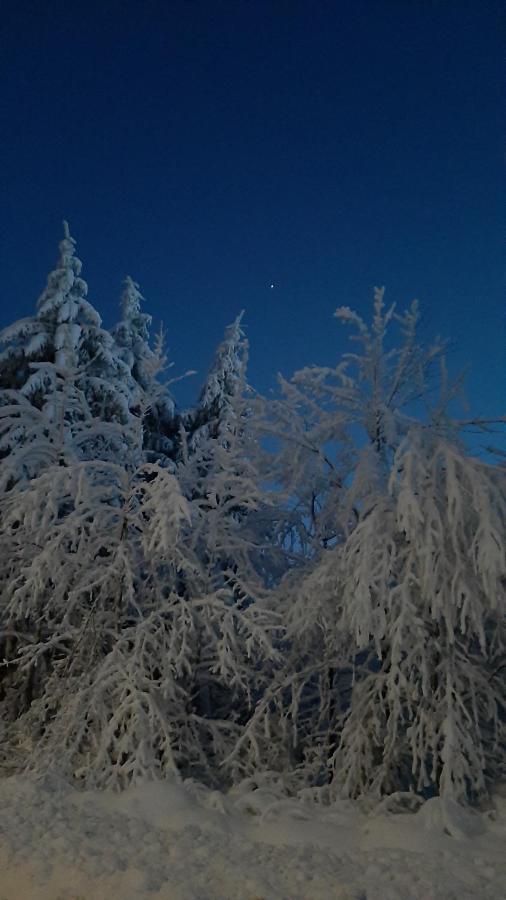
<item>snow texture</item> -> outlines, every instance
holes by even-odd
[[[203,788],[197,782],[151,784],[119,794],[79,792],[57,782],[38,783],[17,777],[0,781],[0,799],[3,814],[0,826],[0,895],[3,900],[191,900],[503,900],[506,877],[504,842],[506,835],[506,797],[496,797],[495,806],[483,817],[459,809],[437,798],[427,802],[418,813],[393,813],[381,808],[366,814],[344,801],[324,809],[302,800],[283,801],[275,791],[249,784],[226,796]]]

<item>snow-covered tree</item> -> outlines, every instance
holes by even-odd
[[[462,801],[486,795],[490,783],[506,770],[505,738],[506,682],[501,667],[506,649],[506,480],[496,468],[471,457],[443,433],[420,426],[410,430],[395,453],[386,494],[378,496],[340,550],[336,569],[339,585],[338,618],[343,633],[350,635],[356,659],[362,655],[339,743],[331,760],[335,780],[349,795],[370,791],[387,794],[396,790],[436,790]],[[325,593],[330,587],[323,576],[319,588]]]
[[[217,350],[210,370],[202,388],[196,407],[188,412],[184,418],[188,449],[190,453],[197,449],[199,443],[208,439],[224,439],[229,427],[229,418],[234,415],[234,401],[245,389],[245,375],[248,358],[248,343],[241,326],[243,315],[242,312],[226,330],[224,338]]]
[[[4,697],[4,719],[12,718],[3,747],[5,754],[26,748],[29,765],[41,768],[57,761],[71,774],[81,767],[87,780],[107,783],[114,778],[128,780],[131,761],[125,749],[118,753],[121,715],[130,722],[124,728],[132,751],[144,757],[151,736],[144,720],[161,704],[160,679],[170,671],[169,656],[164,669],[168,641],[177,642],[179,629],[171,619],[170,587],[166,603],[162,603],[163,587],[159,583],[161,546],[167,573],[178,564],[177,527],[186,510],[174,479],[168,472],[151,468],[138,470],[132,475],[112,461],[76,460],[49,468],[20,491],[11,492],[2,497],[2,542],[10,547],[9,572],[2,589],[2,637],[9,640],[5,659],[11,671]],[[159,710],[157,724],[163,731],[174,712],[169,706],[178,690],[168,679],[165,715]],[[163,518],[153,507],[155,492],[164,506]],[[160,631],[149,636],[149,625],[159,616]],[[155,765],[162,769],[170,763],[162,753]],[[154,755],[159,734],[151,735]],[[135,640],[140,654],[133,660]],[[158,666],[158,682],[151,671]],[[9,646],[17,652],[8,655]]]
[[[268,676],[275,655],[271,633],[274,629],[276,620],[269,602],[270,588],[266,574],[276,562],[275,549],[270,546],[265,523],[268,519],[268,501],[259,481],[253,458],[245,456],[243,440],[230,432],[226,447],[216,439],[209,438],[177,468],[182,491],[190,498],[191,530],[188,535],[189,545],[195,560],[194,574],[187,572],[180,585],[184,596],[206,596],[199,621],[198,656],[194,672],[196,701],[201,708],[214,717],[225,718],[231,713],[248,715],[264,681]]]
[[[150,326],[152,320],[151,316],[141,311],[141,304],[144,299],[139,290],[139,285],[128,275],[124,283],[124,288],[121,299],[121,319],[115,327],[112,332],[117,344],[121,349],[121,355],[132,374],[137,384],[144,393],[148,392],[152,382],[153,372],[157,362],[154,352],[149,345]]]
[[[292,787],[323,786],[326,797],[413,791],[445,793],[462,802],[479,799],[506,771],[506,488],[504,467],[471,456],[460,433],[465,424],[449,415],[456,389],[448,384],[440,342],[424,350],[417,341],[417,304],[400,316],[384,306],[382,290],[376,290],[371,325],[346,307],[336,310],[359,346],[335,367],[305,369],[281,384],[282,398],[268,403],[255,395],[246,382],[247,345],[239,317],[227,331],[194,410],[179,418],[158,376],[163,352],[149,345],[150,317],[142,313],[139,286],[127,278],[120,322],[109,336],[89,302],[67,228],[57,269],[50,276],[35,317],[4,330],[0,372],[0,750],[1,764],[43,770],[53,767],[90,785],[116,787],[177,771],[217,784],[270,770],[284,773]],[[439,362],[440,397],[433,399]]]
[[[227,752],[224,773],[247,772],[247,753],[230,753],[240,734],[237,726],[248,718],[271,675],[277,654],[273,637],[280,624],[271,603],[272,584],[280,574],[280,550],[271,543],[272,504],[263,484],[258,466],[260,448],[252,419],[251,394],[246,381],[247,343],[241,330],[239,317],[227,331],[200,396],[200,403],[195,415],[189,418],[189,433],[182,431],[180,458],[177,471],[182,490],[188,500],[191,516],[190,545],[196,561],[194,577],[189,572],[180,586],[185,596],[204,595],[210,598],[203,607],[198,624],[198,657],[194,672],[194,693],[198,707],[213,718],[230,719],[236,724],[227,745],[222,744],[222,753]]]
[[[7,651],[9,677],[4,680],[4,690],[8,684],[15,711],[30,703],[36,670],[30,669],[28,680],[30,686],[28,698],[23,700],[27,692],[20,688],[25,676],[18,677],[15,659],[20,647],[20,639],[15,624],[15,608],[10,609],[7,600],[14,582],[26,565],[32,567],[34,578],[40,563],[41,586],[43,581],[40,551],[44,550],[45,535],[43,530],[34,538],[23,515],[25,504],[31,503],[32,526],[37,515],[36,502],[40,503],[40,513],[54,514],[59,533],[63,534],[63,521],[71,511],[72,497],[63,498],[62,485],[68,485],[69,474],[81,466],[113,463],[127,476],[137,468],[142,458],[139,423],[134,418],[128,427],[92,417],[85,395],[75,384],[80,371],[71,369],[72,353],[62,357],[61,365],[50,363],[30,364],[36,373],[40,367],[44,369],[45,396],[42,408],[35,405],[19,390],[0,391],[0,448],[4,456],[0,468],[0,504],[4,512],[0,541],[10,552],[0,579],[0,618],[7,631],[0,634],[0,643]],[[26,616],[22,629],[25,641],[33,641],[39,626]],[[52,558],[53,574],[57,573],[57,560]],[[13,516],[14,525],[12,532],[8,529]],[[42,593],[37,600],[43,608]],[[76,478],[71,484],[77,490]],[[52,589],[46,585],[49,598]]]
[[[59,369],[71,369],[78,372],[76,380],[77,386],[83,393],[92,414],[105,420],[125,423],[129,421],[132,383],[128,369],[117,352],[111,335],[102,328],[99,314],[87,299],[88,288],[81,276],[82,262],[75,256],[75,241],[70,235],[68,225],[64,222],[64,237],[59,246],[60,253],[56,268],[48,275],[47,286],[38,300],[36,315],[13,323],[0,333],[0,341],[5,347],[0,357],[0,387],[20,390],[37,408],[42,409],[54,369],[42,365],[48,363]]]
[[[266,424],[282,445],[280,459],[288,470],[284,483],[296,536],[288,535],[300,556],[280,587],[279,606],[287,626],[285,662],[249,723],[242,740],[247,741],[269,728],[292,742],[291,761],[304,780],[331,781],[331,790],[353,795],[401,790],[440,790],[469,800],[486,791],[486,782],[504,766],[504,673],[498,663],[504,648],[504,484],[497,469],[469,457],[446,410],[453,393],[442,378],[441,400],[429,407],[426,400],[443,347],[438,343],[425,351],[416,342],[417,307],[398,317],[393,308],[385,312],[382,291],[376,292],[372,327],[346,308],[336,311],[339,319],[354,326],[361,351],[347,355],[335,369],[308,368],[283,385],[286,402],[275,405]],[[399,347],[389,344],[388,328],[398,322],[403,335]]]
[[[67,466],[52,466],[23,489],[8,493],[0,500],[2,553],[9,552],[2,583],[2,636],[7,673],[1,705],[5,727],[2,750],[4,758],[22,758],[38,770],[52,766],[94,784],[120,786],[140,777],[159,777],[172,768],[210,780],[220,776],[219,763],[226,758],[241,725],[229,703],[232,698],[250,698],[259,659],[270,654],[269,630],[265,626],[266,609],[259,603],[248,606],[255,584],[246,577],[245,550],[237,536],[230,547],[231,533],[219,525],[230,514],[226,504],[221,512],[216,498],[209,498],[209,511],[191,507],[182,497],[176,479],[168,470],[148,463],[131,475],[111,461],[78,461]],[[221,555],[221,540],[227,541],[227,552],[245,568],[231,573],[202,560],[202,544]]]
[[[113,338],[120,349],[120,355],[133,379],[131,407],[135,412],[148,401],[143,423],[145,448],[154,457],[162,455],[170,457],[174,455],[174,435],[178,430],[178,421],[174,402],[167,388],[158,378],[164,366],[162,336],[158,339],[154,349],[150,345],[149,339],[152,317],[141,310],[141,304],[144,299],[139,290],[139,286],[129,275],[125,280],[121,303],[121,319],[112,331]]]
[[[0,490],[8,489],[40,474],[46,467],[55,464],[66,465],[69,459],[113,459],[130,470],[141,462],[141,452],[138,436],[141,432],[141,419],[132,416],[129,426],[121,426],[93,416],[83,391],[78,388],[80,370],[66,367],[72,362],[71,356],[63,361],[63,367],[50,362],[29,364],[34,374],[38,375],[44,383],[44,399],[40,408],[20,390],[0,390],[0,454],[2,461],[0,472]]]
[[[272,648],[262,579],[250,559],[262,549],[245,523],[245,513],[257,509],[259,489],[244,459],[232,469],[218,451],[233,452],[217,443],[215,460],[202,448],[207,465],[180,471],[181,486],[193,499],[186,500],[174,475],[156,464],[135,465],[135,453],[128,462],[119,453],[105,458],[81,453],[82,445],[90,446],[100,428],[110,440],[114,429],[120,438],[128,427],[90,419],[81,421],[79,430],[60,429],[20,394],[21,401],[4,408],[5,421],[31,413],[32,453],[45,451],[44,465],[27,480],[4,483],[0,496],[1,533],[0,637],[4,662],[0,693],[3,721],[2,756],[15,767],[25,763],[39,770],[54,766],[91,784],[122,786],[134,779],[160,776],[172,769],[214,780],[232,772],[220,767],[238,736],[241,712],[250,704],[260,681],[260,660],[270,658]],[[16,448],[3,464],[13,465],[21,455],[25,466],[29,447]],[[204,477],[205,489],[184,480]],[[241,527],[233,514],[239,507],[243,514]],[[125,445],[134,438],[124,435]]]

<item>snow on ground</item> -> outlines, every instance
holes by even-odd
[[[506,791],[487,815],[479,816],[434,798],[415,813],[393,814],[381,809],[367,815],[348,802],[324,808],[302,800],[279,800],[266,789],[246,790],[223,796],[193,783],[148,784],[120,795],[77,791],[57,782],[38,783],[16,776],[0,780],[0,900],[236,900],[502,900],[506,897]]]

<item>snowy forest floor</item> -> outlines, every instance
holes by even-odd
[[[250,900],[489,900],[503,900],[506,896],[506,791],[496,798],[493,811],[479,816],[434,798],[415,813],[394,814],[378,811],[366,815],[348,802],[325,808],[299,800],[278,800],[265,789],[225,795],[206,790],[195,783],[150,784],[118,794],[78,791],[56,782],[37,783],[26,778],[12,777],[0,780],[0,900]]]

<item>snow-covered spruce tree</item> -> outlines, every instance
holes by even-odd
[[[270,601],[272,586],[280,569],[280,553],[270,540],[272,513],[271,502],[262,484],[258,466],[259,448],[251,413],[251,397],[246,378],[248,344],[240,328],[240,316],[227,331],[201,394],[202,407],[190,421],[191,431],[181,435],[181,456],[176,473],[188,502],[191,516],[190,546],[196,560],[194,577],[189,572],[180,586],[184,596],[200,596],[209,598],[203,603],[197,625],[193,677],[196,708],[213,720],[232,719],[235,728],[215,751],[216,760],[224,759],[222,771],[233,779],[239,774],[244,774],[261,759],[252,743],[233,752],[241,732],[240,727],[251,716],[254,706],[272,675],[278,654],[273,636],[280,624]]]
[[[34,367],[32,363],[53,364],[59,369],[69,367],[79,371],[76,384],[83,393],[93,416],[97,416],[107,421],[127,422],[130,415],[132,380],[128,369],[115,349],[111,335],[101,327],[100,316],[87,299],[88,286],[81,276],[82,263],[75,255],[75,241],[70,235],[68,225],[64,222],[64,237],[59,246],[60,253],[57,267],[49,274],[46,288],[38,300],[36,315],[14,323],[0,333],[0,344],[6,345],[0,357],[0,388],[20,389],[35,407],[42,409],[52,369],[41,365]]]
[[[219,465],[232,472],[247,471],[251,486],[256,482],[258,490],[255,496],[263,498],[254,516],[248,503],[244,511],[251,525],[254,518],[256,534],[263,547],[269,547],[269,552],[263,551],[257,559],[257,567],[265,581],[271,585],[277,582],[286,567],[285,550],[276,539],[275,528],[279,513],[275,495],[267,492],[267,483],[272,480],[271,459],[263,451],[260,440],[265,430],[258,427],[263,408],[263,401],[248,384],[247,373],[249,345],[241,325],[243,314],[242,312],[226,330],[200,394],[196,408],[186,413],[182,420],[181,462],[185,462],[185,472],[190,461],[194,476],[185,476],[185,483],[191,488],[191,498],[205,494],[208,474],[215,469],[219,456]],[[235,510],[235,518],[241,520],[240,507]],[[261,561],[265,554],[265,565]]]
[[[158,340],[153,350],[149,343],[151,316],[141,311],[141,304],[144,299],[139,290],[139,286],[129,275],[125,280],[121,303],[121,319],[112,331],[113,338],[120,349],[120,355],[132,376],[133,384],[131,408],[138,413],[139,408],[148,400],[148,407],[144,417],[144,447],[153,458],[174,456],[174,437],[179,427],[174,402],[166,386],[161,383],[157,377],[164,365],[162,335]]]
[[[85,398],[65,372],[52,364],[33,364],[35,370],[39,365],[44,367],[46,394],[44,408],[39,410],[19,391],[10,390],[0,391],[0,452],[3,456],[0,467],[0,491],[12,489],[15,484],[21,484],[39,474],[49,465],[57,464],[65,458],[64,447],[68,441],[73,443],[73,452],[83,458],[130,460],[133,454],[136,458],[134,429],[118,429],[114,425],[92,417]]]
[[[38,382],[41,386],[38,402],[34,403],[32,394],[26,395],[25,390],[6,389],[0,390],[0,454],[2,461],[0,472],[0,489],[5,489],[38,475],[47,465],[63,460],[70,449],[82,459],[110,459],[131,466],[134,458],[138,461],[137,436],[140,420],[132,415],[129,428],[116,428],[115,424],[93,415],[84,392],[79,386],[83,374],[75,341],[78,331],[71,326],[61,325],[60,338],[63,343],[62,353],[58,352],[57,363],[49,362],[30,363],[30,379],[32,388]]]
[[[241,724],[238,711],[253,703],[252,694],[259,681],[260,662],[272,653],[266,610],[261,593],[263,585],[250,558],[262,550],[244,521],[244,512],[257,508],[256,487],[244,461],[231,473],[227,459],[211,461],[210,451],[205,451],[206,488],[183,483],[192,500],[185,500],[174,476],[164,467],[138,464],[142,451],[141,414],[130,427],[79,416],[79,429],[59,426],[30,404],[33,449],[44,456],[44,465],[31,480],[5,483],[0,497],[2,577],[0,612],[4,677],[0,697],[3,724],[2,757],[6,766],[28,765],[39,772],[54,767],[89,784],[121,787],[133,780],[179,771],[212,780],[231,776],[238,766],[220,767],[238,736]],[[137,455],[84,459],[80,448],[93,442],[98,427],[108,437],[130,430],[137,425]],[[13,396],[10,410],[3,408],[15,421],[27,411]],[[4,464],[14,465],[21,453],[26,466],[27,447],[16,447]],[[243,512],[242,530],[232,514],[239,506]],[[185,469],[186,477],[205,477],[198,469]],[[72,393],[72,383],[65,394],[57,391],[56,405]]]
[[[248,527],[254,529],[257,541],[264,548],[256,556],[256,566],[265,583],[271,586],[278,581],[286,567],[285,550],[273,538],[278,515],[277,497],[266,489],[270,474],[263,469],[271,463],[262,449],[260,438],[263,433],[258,427],[258,415],[263,406],[262,401],[248,383],[247,374],[249,345],[241,326],[243,312],[226,330],[223,342],[219,345],[209,373],[202,389],[198,406],[184,418],[182,462],[186,465],[179,472],[194,472],[193,476],[182,475],[182,479],[189,488],[189,500],[208,495],[208,479],[217,469],[236,474],[244,474],[250,490],[257,501],[254,513],[252,504],[246,503],[243,510],[240,504],[234,509],[234,521],[240,522],[248,520]]]
[[[372,327],[348,309],[339,309],[336,316],[355,327],[361,351],[347,355],[336,369],[308,369],[296,374],[288,390],[290,414],[276,417],[299,471],[288,483],[295,485],[315,482],[314,459],[339,476],[319,505],[329,543],[323,539],[318,553],[313,540],[308,548],[311,562],[290,572],[282,586],[280,602],[288,628],[286,664],[247,727],[255,735],[274,717],[291,727],[294,761],[300,760],[301,778],[331,779],[331,791],[353,795],[409,789],[444,791],[469,800],[484,792],[486,783],[504,764],[503,672],[498,662],[504,645],[504,489],[498,470],[469,458],[444,412],[452,393],[443,382],[442,401],[418,424],[414,413],[429,388],[431,369],[443,350],[439,343],[425,351],[416,344],[417,305],[400,317],[383,307],[383,291],[376,292]],[[417,480],[411,491],[418,506],[408,523],[405,507],[408,475]],[[404,334],[399,347],[388,347],[387,328],[396,321]],[[318,533],[305,504],[299,530]],[[298,407],[302,422],[293,421]],[[291,507],[297,508],[297,490]]]
[[[226,330],[224,338],[216,352],[214,360],[203,386],[196,407],[187,412],[183,418],[188,452],[192,453],[202,441],[219,438],[220,434],[228,429],[228,418],[235,415],[231,408],[237,397],[244,391],[248,352],[248,344],[241,326],[242,312]]]

